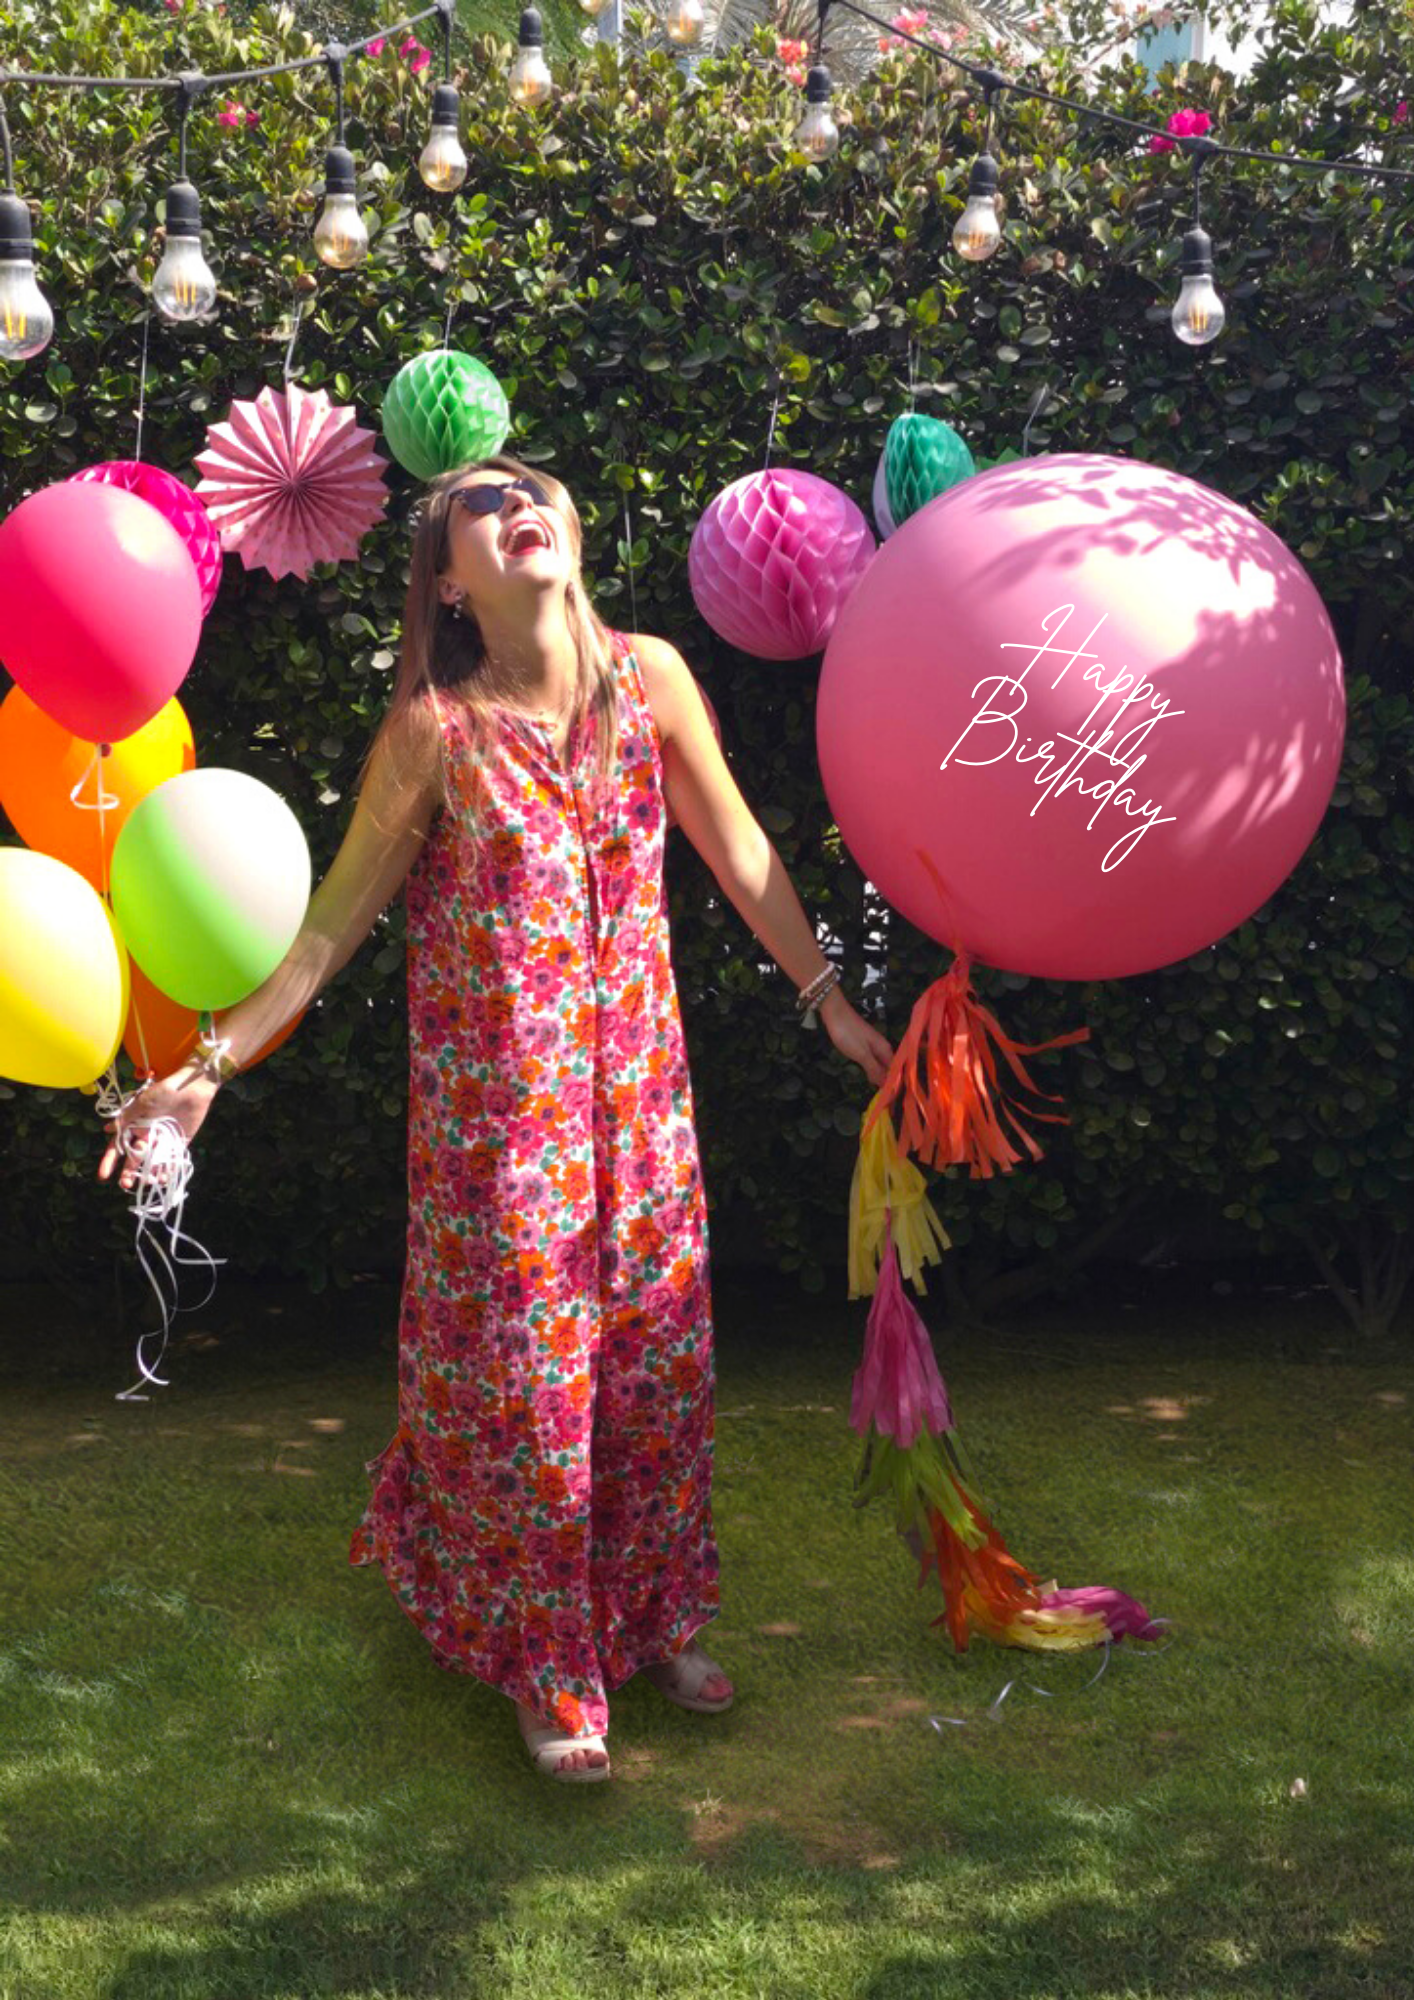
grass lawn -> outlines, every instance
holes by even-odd
[[[1015,1552],[1061,1582],[1121,1584],[1175,1624],[1173,1645],[1155,1657],[1125,1645],[1088,1690],[1094,1660],[1048,1662],[983,1646],[954,1658],[882,1512],[852,1510],[848,1395],[867,1308],[719,1277],[717,1500],[724,1614],[705,1637],[739,1687],[729,1715],[688,1716],[637,1683],[615,1699],[610,1785],[560,1788],[530,1771],[505,1697],[436,1667],[378,1571],[346,1566],[371,1458],[395,1426],[394,1296],[380,1285],[331,1299],[239,1285],[226,1273],[216,1305],[188,1323],[149,1404],[112,1401],[134,1378],[131,1345],[49,1292],[0,1289],[0,1995],[5,2000],[385,2000],[411,1995],[802,2000],[1057,2000],[1186,1995],[1213,2000],[1406,2000],[1414,1991],[1414,1572],[1413,1349],[1366,1354],[1320,1295],[1106,1275],[1085,1303],[1032,1309],[991,1334],[938,1340],[961,1423]],[[1018,1668],[1054,1698],[1017,1686],[992,1721],[988,1705]]]

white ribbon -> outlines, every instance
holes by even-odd
[[[142,1094],[141,1090],[124,1097],[119,1091],[115,1070],[110,1070],[101,1087],[96,1106],[102,1116],[117,1118],[116,1144],[136,1173],[130,1212],[137,1220],[135,1248],[162,1315],[161,1328],[138,1336],[137,1363],[143,1382],[163,1387],[170,1384],[146,1364],[143,1345],[160,1330],[162,1342],[157,1361],[165,1354],[173,1315],[182,1310],[201,1310],[215,1294],[217,1268],[227,1260],[214,1258],[182,1228],[184,1206],[194,1167],[186,1137],[175,1120],[167,1116],[123,1126],[122,1115]],[[183,1308],[179,1302],[180,1266],[204,1266],[211,1276],[207,1292],[195,1306]],[[116,1395],[115,1400],[151,1400],[135,1386]],[[166,1232],[166,1245],[159,1240],[159,1232]],[[183,1244],[193,1253],[183,1255]]]

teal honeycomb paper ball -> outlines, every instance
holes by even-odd
[[[956,431],[943,421],[911,412],[894,420],[885,442],[884,465],[889,511],[896,528],[927,502],[973,474],[976,469],[971,452]]]
[[[510,428],[509,402],[498,380],[484,364],[464,352],[442,349],[415,357],[398,371],[385,393],[381,415],[383,433],[396,459],[416,477],[427,481],[459,465],[491,456],[501,449]]]

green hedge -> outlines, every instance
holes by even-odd
[[[1192,962],[1142,979],[1075,988],[986,974],[1013,1031],[1029,1040],[1088,1021],[1090,1045],[1044,1063],[1074,1114],[1041,1167],[992,1185],[949,1180],[934,1190],[958,1245],[953,1296],[996,1296],[1016,1269],[1064,1266],[1146,1202],[1157,1222],[1196,1199],[1267,1247],[1299,1239],[1329,1259],[1354,1242],[1368,1283],[1403,1269],[1413,1152],[1410,652],[1410,199],[1404,188],[1233,165],[1208,170],[1206,211],[1230,323],[1214,350],[1184,351],[1166,328],[1189,169],[1038,104],[1008,103],[1002,132],[1010,241],[991,265],[969,270],[946,247],[981,131],[974,99],[893,56],[851,101],[841,155],[822,170],[792,164],[788,135],[800,109],[765,36],[687,78],[666,52],[617,71],[607,50],[576,58],[553,112],[527,115],[505,101],[508,42],[458,47],[470,179],[457,198],[431,197],[416,175],[428,90],[391,56],[350,76],[347,113],[375,247],[359,272],[324,272],[308,243],[328,132],[327,84],[314,73],[251,86],[261,126],[230,133],[198,110],[189,143],[222,299],[211,328],[152,327],[144,455],[189,478],[208,423],[280,376],[297,274],[317,273],[296,371],[375,421],[383,388],[404,359],[440,341],[450,286],[456,341],[487,359],[512,393],[515,448],[566,477],[586,520],[586,567],[609,619],[668,634],[684,649],[718,707],[733,768],[812,910],[841,942],[853,992],[872,963],[892,1039],[945,955],[903,923],[882,920],[831,827],[813,752],[814,667],[759,664],[724,647],[697,618],[685,581],[687,538],[711,494],[761,462],[773,392],[782,385],[774,454],[836,480],[866,505],[883,434],[905,403],[911,343],[929,400],[984,456],[1018,444],[1030,396],[1045,381],[1057,399],[1031,436],[1036,448],[1117,450],[1173,466],[1244,500],[1304,557],[1339,623],[1350,676],[1350,742],[1333,809],[1296,875],[1249,924]],[[304,1272],[315,1283],[398,1262],[404,1202],[403,928],[398,909],[284,1051],[225,1095],[202,1139],[192,1224],[235,1269]],[[0,381],[4,504],[92,460],[132,454],[144,294],[174,145],[154,96],[10,90],[8,113],[58,330],[48,355]],[[821,1037],[798,1034],[787,989],[679,834],[668,862],[677,961],[719,1240],[799,1272],[805,1286],[841,1283],[847,1188],[866,1085]],[[247,769],[290,799],[324,869],[346,824],[353,778],[388,691],[403,597],[411,480],[394,465],[390,517],[353,562],[279,584],[231,559],[184,694],[203,762]],[[1136,66],[1107,78],[1106,101],[1136,117],[1202,104],[1222,138],[1247,147],[1397,153],[1394,78],[1411,72],[1407,28],[1319,29],[1309,7],[1284,0],[1255,73],[1167,72],[1153,96]],[[20,1089],[5,1096],[0,1271],[72,1270],[121,1250],[131,1226],[110,1191],[92,1185],[96,1126],[87,1099]],[[100,72],[234,68],[309,51],[285,11],[169,16],[59,0],[20,48],[0,20],[0,64]],[[1046,81],[1073,94],[1084,88],[1060,53]]]

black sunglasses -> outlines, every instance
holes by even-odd
[[[500,512],[508,493],[514,490],[524,493],[535,506],[551,505],[548,494],[532,478],[519,478],[505,483],[486,482],[473,486],[454,489],[454,496],[473,516],[483,516]]]

